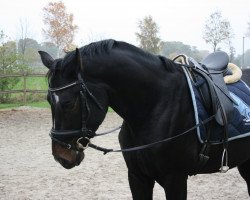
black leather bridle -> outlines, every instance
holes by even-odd
[[[87,122],[90,114],[90,110],[89,105],[87,100],[87,96],[91,98],[96,105],[101,111],[105,112],[104,108],[102,106],[95,97],[89,90],[86,85],[80,73],[78,73],[78,80],[76,81],[61,87],[55,88],[49,87],[48,92],[49,98],[52,99],[52,95],[57,92],[60,91],[66,90],[74,87],[79,86],[80,90],[79,91],[81,107],[81,120],[82,126],[81,124],[81,129],[73,130],[56,130],[54,125],[55,117],[54,112],[52,107],[52,114],[53,126],[50,132],[50,136],[53,141],[68,149],[79,151],[79,150],[83,150],[87,148],[90,142],[90,139],[96,136],[107,134],[107,133],[112,132],[118,129],[118,128],[114,130],[99,134],[97,134],[92,130],[88,128],[87,127]],[[76,144],[78,144],[76,146],[72,146],[72,145],[63,141],[63,140],[69,138],[77,138]]]

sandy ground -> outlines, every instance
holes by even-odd
[[[110,154],[103,156],[101,153],[91,149],[86,149],[86,156],[84,162],[79,166],[70,170],[63,169],[59,164],[55,162],[51,154],[51,143],[48,134],[51,124],[50,110],[42,109],[21,109],[9,111],[0,111],[0,199],[7,200],[13,200],[17,199],[24,200],[28,200],[49,199],[53,200],[72,199],[76,200],[80,199],[99,200],[125,200],[132,199],[127,179],[127,169],[121,154],[117,153]],[[234,169],[225,174],[197,175],[189,178],[188,183],[188,200],[244,200],[249,199],[246,186],[243,180],[239,175],[236,169]],[[96,139],[92,142],[107,147],[119,148],[117,138],[117,132],[113,134]],[[109,113],[105,121],[99,131],[110,129],[121,124],[121,119],[114,113]],[[154,200],[160,200],[165,199],[163,190],[160,186],[156,184],[154,190]]]

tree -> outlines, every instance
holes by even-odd
[[[48,53],[54,58],[57,56],[57,52],[58,50],[55,44],[50,42],[43,42],[42,44],[41,42],[40,50],[43,51],[47,52]]]
[[[18,42],[18,52],[21,57],[23,64],[31,65],[35,63],[39,60],[39,54],[38,56],[37,52],[40,48],[40,46],[37,41],[31,38],[27,38],[23,39],[20,39]],[[25,51],[23,51],[23,47],[25,47]]]
[[[50,2],[47,6],[43,8],[44,13],[43,18],[44,16],[43,21],[46,27],[47,28],[43,29],[43,33],[45,34],[46,38],[50,40],[50,42],[55,43],[59,49],[58,54],[64,50],[68,50],[68,48],[72,45],[74,38],[75,33],[78,28],[77,26],[73,24],[73,14],[69,14],[66,12],[66,8],[63,2],[59,1],[60,2]]]
[[[199,61],[205,57],[205,56],[209,54],[207,51],[200,51],[196,48],[198,47],[188,45],[183,43],[179,41],[169,41],[171,42],[165,41],[167,42],[161,42],[161,51],[162,55],[166,56],[167,57],[171,58],[171,59],[179,54],[186,54],[186,55],[191,57]]]
[[[139,33],[135,33],[138,41],[139,41],[140,45],[139,46],[143,49],[152,53],[156,54],[159,52],[160,48],[160,39],[158,36],[159,28],[157,24],[153,20],[152,16],[146,16],[144,19],[139,21],[138,26],[140,30],[140,32]]]
[[[7,37],[2,30],[0,33],[0,74],[8,74],[16,72],[19,68],[18,67],[17,61],[18,57],[16,50],[16,42],[12,41],[5,41]],[[0,78],[0,91],[9,90],[13,88],[19,81],[20,79],[16,77],[11,77],[13,78]],[[8,94],[0,94],[0,102],[7,102],[9,98],[10,95]]]
[[[232,62],[234,61],[235,57],[235,53],[236,53],[235,49],[232,44],[231,40],[228,40],[229,54],[229,61]]]
[[[24,59],[24,55],[26,50],[27,42],[29,42],[25,39],[27,39],[30,32],[29,24],[28,23],[27,19],[21,19],[19,20],[20,22],[20,26],[18,32],[19,43],[18,46],[18,52],[21,56],[22,54],[22,59]],[[21,43],[19,42],[22,41]]]
[[[222,12],[217,11],[213,13],[212,13],[208,19],[206,20],[205,27],[203,34],[203,38],[206,42],[207,43],[212,45],[214,53],[216,51],[218,44],[219,44],[224,41],[229,40],[232,38],[233,38],[233,34],[232,29],[230,23],[227,19],[223,19],[221,13]]]
[[[242,62],[243,56],[242,54],[237,56],[234,61],[235,64],[239,66],[246,67],[244,68],[250,67],[250,49],[248,49],[244,54],[244,66],[242,66]]]

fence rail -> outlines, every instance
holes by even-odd
[[[47,74],[39,73],[25,73],[21,74],[0,74],[0,79],[3,78],[10,78],[19,77],[23,77],[23,89],[17,90],[0,90],[0,94],[8,94],[19,93],[23,93],[23,103],[26,104],[27,100],[27,93],[45,93],[48,91],[46,90],[35,90],[37,89],[32,90],[27,88],[27,77],[45,77],[46,75]]]

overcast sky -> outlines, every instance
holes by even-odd
[[[80,46],[95,40],[111,38],[128,42],[137,45],[135,34],[138,30],[138,21],[142,19],[147,15],[151,15],[160,28],[160,36],[163,41],[181,41],[186,44],[194,46],[201,50],[206,49],[212,51],[212,48],[202,40],[202,33],[204,29],[205,20],[209,17],[210,14],[217,10],[221,11],[223,17],[229,20],[233,29],[235,36],[233,43],[237,54],[242,54],[242,39],[247,30],[247,22],[250,22],[250,0],[205,0],[121,0],[62,0],[66,6],[67,11],[74,14],[74,23],[80,27],[76,36],[75,43]],[[0,29],[12,39],[18,38],[18,30],[20,26],[20,19],[28,21],[30,32],[29,37],[35,38],[38,42],[45,41],[42,34],[43,18],[42,8],[48,4],[49,0],[0,0]],[[245,48],[250,50],[250,38],[245,38]]]

